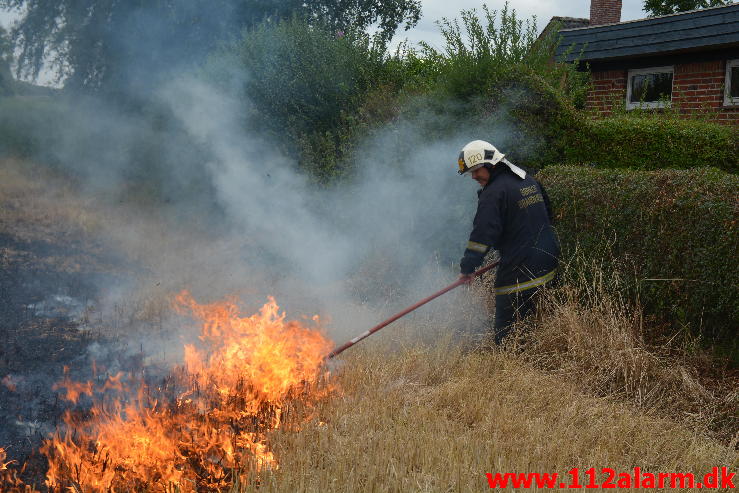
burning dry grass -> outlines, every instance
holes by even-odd
[[[319,331],[295,321],[287,321],[274,300],[270,300],[254,315],[244,317],[234,299],[203,305],[197,303],[186,291],[176,297],[175,308],[184,315],[192,315],[201,325],[200,339],[185,346],[184,364],[161,376],[118,372],[113,376],[95,366],[92,380],[76,381],[67,376],[54,387],[71,406],[64,414],[63,423],[43,444],[40,450],[48,464],[45,483],[49,491],[97,492],[108,491],[141,491],[162,492],[217,491],[243,481],[258,482],[263,470],[280,467],[267,440],[267,432],[278,429],[296,430],[311,417],[316,403],[336,390],[328,381],[324,360],[333,345]],[[0,448],[0,491],[37,491],[20,483],[15,469],[6,471],[5,451]]]
[[[100,385],[65,380],[58,386],[65,388],[67,400],[77,403],[83,394],[93,399],[93,406],[81,413],[70,411],[64,417],[65,427],[44,443],[41,451],[49,461],[46,484],[51,490],[94,491],[215,491],[251,476],[252,471],[278,466],[263,434],[271,430],[296,427],[300,424],[283,417],[296,401],[305,416],[311,405],[330,394],[330,387],[322,386],[323,361],[332,344],[318,332],[286,320],[272,299],[254,316],[243,317],[234,300],[200,306],[188,293],[181,293],[176,300],[177,309],[190,311],[202,324],[199,346],[188,344],[185,348],[185,365],[168,376],[159,388],[153,389],[144,382],[127,381],[123,373],[109,377]]]
[[[667,417],[676,407],[674,402],[657,410],[635,389],[658,387],[664,401],[678,399],[683,388],[674,384],[674,365],[650,353],[646,344],[640,344],[627,309],[599,293],[600,304],[589,303],[565,287],[549,301],[539,322],[526,337],[502,350],[477,350],[438,326],[418,333],[417,326],[408,325],[388,331],[343,354],[331,370],[342,393],[313,403],[309,408],[292,407],[294,426],[271,426],[253,445],[264,444],[274,462],[272,470],[251,469],[240,475],[222,468],[218,471],[219,484],[230,491],[309,492],[352,491],[400,492],[411,491],[478,491],[487,488],[486,472],[556,472],[565,476],[571,468],[607,467],[626,472],[639,465],[645,472],[691,472],[700,476],[715,467],[727,466],[735,470],[739,463],[735,440],[724,444],[706,435],[704,427],[688,426],[682,416]],[[216,454],[206,435],[182,447],[208,465]],[[240,365],[224,367],[220,355],[215,361],[215,378],[224,389],[233,383],[219,381]],[[625,370],[636,365],[628,353],[643,354],[645,371]],[[543,341],[566,329],[568,346],[554,338],[548,346]],[[147,481],[129,484],[132,490],[147,492]],[[234,421],[208,420],[227,431]],[[436,331],[433,344],[413,343],[422,337],[426,339]],[[80,486],[78,491],[101,491],[105,489]],[[221,334],[218,323],[205,333]],[[158,491],[152,475],[148,491]],[[98,450],[106,445],[102,442],[88,450]],[[569,359],[562,347],[573,350]],[[226,310],[223,315],[233,318],[233,311]],[[546,319],[559,312],[559,320]],[[160,465],[172,467],[174,463],[165,461]],[[248,412],[250,403],[240,403]],[[208,361],[199,355],[200,365]],[[547,369],[542,362],[553,361]],[[125,491],[122,483],[115,491]]]

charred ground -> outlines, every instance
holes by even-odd
[[[101,216],[95,216],[75,194],[70,184],[27,163],[4,159],[0,166],[0,328],[3,342],[0,346],[0,373],[4,377],[0,386],[0,441],[8,451],[10,458],[23,463],[39,445],[43,437],[57,425],[65,407],[51,387],[62,378],[65,366],[83,370],[88,364],[87,349],[92,342],[105,340],[101,325],[92,320],[101,291],[100,286],[121,281],[126,276],[123,258],[97,240],[92,233]],[[29,464],[29,475],[37,479],[43,475],[43,460],[35,455]]]

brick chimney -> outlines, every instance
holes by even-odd
[[[622,0],[591,0],[590,11],[590,24],[591,26],[615,23],[620,22],[622,5]]]

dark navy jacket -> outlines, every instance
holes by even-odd
[[[461,273],[470,274],[481,265],[487,252],[492,249],[499,250],[501,258],[495,282],[496,292],[505,291],[497,288],[513,286],[547,276],[545,282],[551,278],[550,274],[556,269],[560,252],[558,241],[551,225],[552,215],[548,197],[541,184],[527,172],[525,180],[514,173],[503,163],[492,168],[490,182],[478,192],[478,207],[468,245],[461,263]]]

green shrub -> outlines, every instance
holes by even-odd
[[[530,20],[524,22],[518,19],[515,10],[509,11],[507,3],[502,10],[499,22],[497,11],[488,9],[484,4],[482,20],[474,9],[461,11],[463,29],[457,19],[450,20],[445,18],[437,23],[445,42],[444,51],[438,51],[425,42],[421,42],[424,58],[434,61],[439,67],[439,83],[449,95],[462,100],[485,94],[491,81],[503,70],[511,65],[522,62],[529,54],[529,49],[536,39],[536,23]]]
[[[395,94],[390,91],[374,91],[370,93],[361,109],[358,118],[363,127],[357,134],[371,139],[374,130],[378,129],[385,134],[393,128],[401,135],[412,129],[415,134],[423,135],[427,141],[448,140],[454,136],[480,136],[492,141],[513,161],[521,165],[538,169],[549,163],[563,160],[565,139],[561,136],[575,129],[581,118],[571,102],[534,71],[524,66],[518,65],[509,68],[490,83],[487,96],[464,101],[442,96],[438,92],[428,91],[417,94]]]
[[[735,127],[705,121],[686,119],[671,115],[656,114],[649,116],[619,116],[595,120],[584,120],[579,131],[568,134],[565,149],[565,161],[579,163],[592,163],[599,167],[610,168],[629,168],[647,170],[670,168],[683,169],[695,167],[716,167],[736,174],[739,161],[739,130]]]
[[[450,20],[445,18],[438,22],[445,46],[440,52],[426,43],[421,43],[421,56],[436,68],[425,73],[436,78],[436,88],[445,95],[463,101],[489,95],[491,87],[499,80],[506,77],[510,70],[525,67],[580,104],[584,103],[589,75],[576,71],[576,64],[553,62],[554,51],[559,39],[558,29],[552,29],[544,33],[540,39],[537,34],[536,18],[522,20],[518,18],[515,9],[510,9],[507,2],[500,11],[491,10],[483,3],[481,16],[473,9],[461,11],[462,27],[457,19]]]
[[[490,87],[490,95],[485,104],[485,111],[490,118],[510,122],[511,141],[505,151],[513,161],[531,168],[542,168],[548,163],[562,161],[566,153],[567,136],[573,133],[580,125],[583,119],[572,103],[571,99],[555,88],[545,79],[532,69],[524,66],[513,66]]]
[[[591,169],[581,167],[553,166],[545,169],[538,175],[549,191],[557,219],[557,227],[563,247],[564,258],[571,258],[577,248],[592,258],[610,259],[613,265],[631,265],[637,277],[630,286],[648,311],[663,320],[679,321],[708,337],[731,336],[736,345],[736,329],[739,325],[739,268],[736,259],[739,243],[737,228],[739,177],[713,168],[649,171]]]
[[[474,10],[462,10],[461,21],[444,19],[438,24],[445,44],[440,51],[422,42],[420,51],[403,46],[385,62],[389,90],[371,91],[360,110],[359,120],[366,130],[399,119],[402,125],[410,125],[430,139],[448,139],[452,128],[455,132],[489,136],[514,161],[525,166],[536,168],[564,158],[565,135],[572,133],[582,119],[575,108],[583,103],[588,85],[588,74],[577,72],[574,64],[552,63],[557,30],[551,30],[537,39],[535,19],[521,20],[507,4],[500,12],[483,7],[481,14]]]
[[[354,110],[358,107],[365,92],[378,78],[384,58],[384,53],[373,45],[369,37],[356,33],[338,34],[322,28],[309,25],[298,18],[274,24],[264,23],[246,34],[238,48],[244,68],[247,72],[246,94],[259,111],[271,117],[270,124],[280,128],[287,126],[297,132],[316,130],[323,131],[333,129],[340,123],[342,112]]]
[[[208,71],[222,74],[233,73],[234,66],[246,74],[245,84],[238,75],[236,85],[243,96],[245,120],[255,129],[269,132],[288,155],[295,156],[304,170],[317,180],[325,182],[341,177],[350,169],[359,136],[367,136],[373,129],[401,118],[425,128],[419,130],[430,136],[447,137],[450,129],[472,124],[482,134],[491,129],[495,135],[505,133],[508,145],[507,152],[522,164],[535,167],[564,158],[562,135],[574,125],[574,101],[584,100],[587,76],[576,71],[574,64],[551,63],[556,30],[537,40],[535,20],[520,21],[507,4],[499,13],[484,7],[480,17],[475,10],[462,11],[462,22],[443,20],[439,25],[446,42],[442,52],[425,45],[416,50],[403,43],[392,55],[364,33],[338,33],[326,27],[311,25],[298,18],[276,22],[266,22],[244,33],[242,40],[212,58]],[[228,83],[229,77],[210,74],[212,78]],[[501,126],[511,127],[511,132],[501,132]]]
[[[263,23],[245,33],[242,40],[220,56],[235,61],[246,75],[243,91],[244,103],[253,127],[272,133],[285,147],[285,151],[299,158],[301,165],[321,176],[330,176],[341,171],[337,169],[343,152],[342,144],[351,136],[350,120],[358,111],[369,91],[383,84],[387,80],[386,53],[383,45],[362,32],[336,32],[319,25],[310,25],[299,17],[284,21]]]

